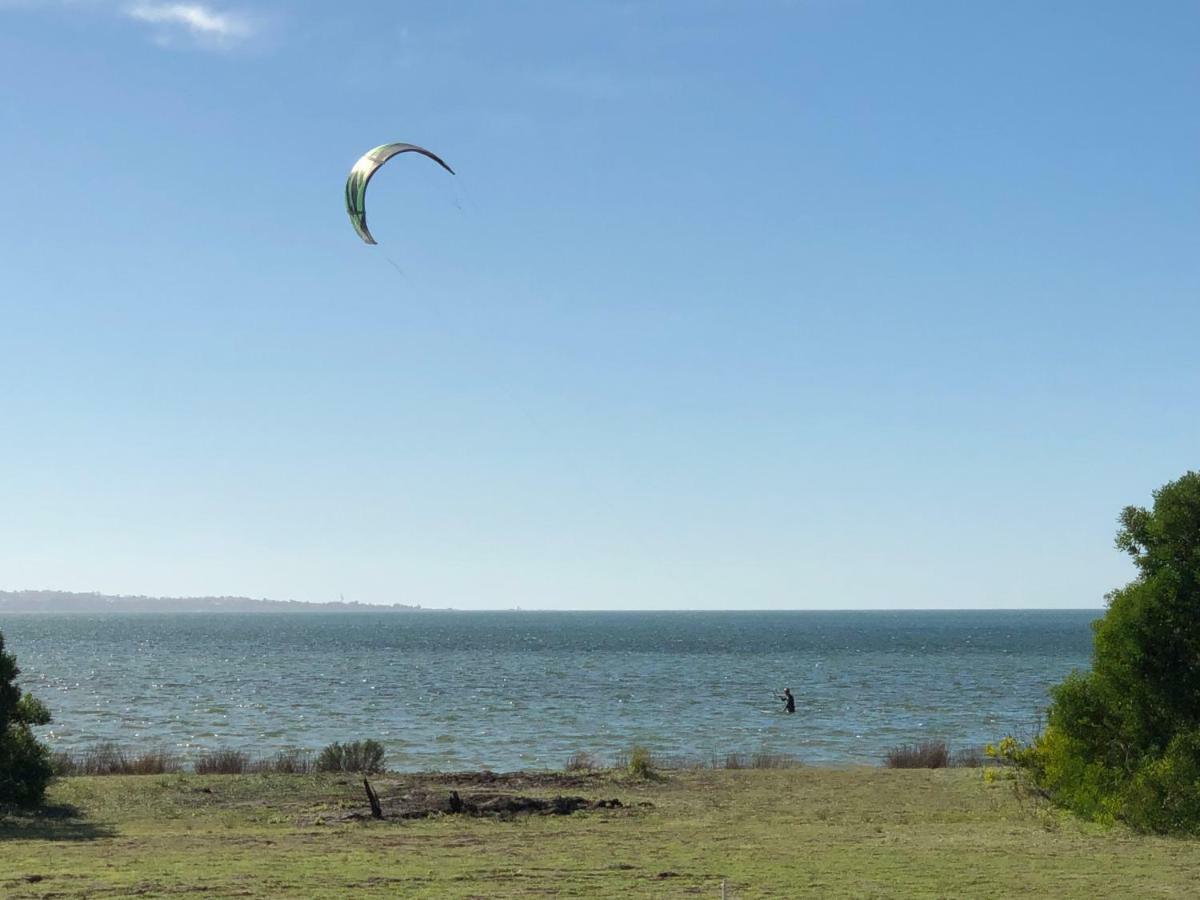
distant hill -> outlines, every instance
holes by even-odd
[[[347,602],[312,603],[289,600],[279,601],[232,596],[173,598],[138,596],[122,596],[42,590],[0,591],[0,613],[48,612],[63,613],[142,612],[336,612],[418,611],[422,607],[401,604],[377,605]]]

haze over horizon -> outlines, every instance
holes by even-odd
[[[0,1],[0,162],[8,211],[0,223],[0,586],[163,596],[222,595],[508,609],[1096,608],[1135,572],[1113,543],[1118,511],[1200,464],[1200,302],[1200,6],[1193,3],[866,4],[853,2],[403,4],[182,4]],[[456,178],[421,159],[396,159],[374,179],[368,206],[378,248],[359,243],[340,204],[345,173],[364,150],[387,141],[415,141],[444,156]]]
[[[969,611],[990,612],[1022,612],[1102,611],[1104,607],[1046,608],[1023,607],[1002,609],[973,607],[940,609],[883,607],[862,607],[847,610],[840,607],[717,609],[664,608],[643,607],[632,609],[606,607],[600,609],[537,607],[494,607],[483,609],[459,609],[452,607],[427,607],[416,604],[390,603],[367,603],[341,598],[325,601],[298,601],[287,598],[254,598],[237,595],[178,597],[138,595],[107,595],[100,592],[66,592],[43,589],[0,591],[0,612],[52,612],[64,609],[85,612],[103,609],[114,611],[170,611],[189,604],[198,610],[233,610],[269,607],[293,608],[297,605],[343,609],[350,607],[397,609],[426,612],[700,612],[957,612]]]

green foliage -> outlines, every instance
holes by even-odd
[[[630,774],[637,778],[648,780],[656,778],[657,774],[654,768],[652,755],[649,749],[643,746],[635,745],[630,749],[627,768]]]
[[[12,803],[22,806],[35,806],[41,803],[47,785],[52,775],[52,768],[48,749],[38,741],[32,733],[31,726],[48,724],[50,720],[50,714],[44,705],[31,696],[23,695],[16,682],[19,672],[14,655],[4,652],[4,638],[0,633],[0,803]]]
[[[325,747],[318,756],[315,770],[323,772],[351,772],[369,774],[382,772],[385,753],[383,745],[377,741],[369,739],[364,741],[357,741],[344,744],[335,742]]]
[[[1053,690],[1046,731],[1012,758],[1056,802],[1084,816],[1104,821],[1120,819],[1137,828],[1154,832],[1200,834],[1200,473],[1191,472],[1155,492],[1153,510],[1128,506],[1121,514],[1116,546],[1132,557],[1139,571],[1134,581],[1109,595],[1109,611],[1096,623],[1092,670],[1073,674]]]
[[[1161,757],[1147,760],[1136,772],[1132,782],[1124,792],[1123,818],[1139,830],[1169,833],[1196,833],[1200,828],[1200,730],[1194,729],[1176,734]]]

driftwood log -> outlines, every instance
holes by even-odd
[[[383,819],[383,813],[378,796],[365,776],[363,782],[370,807],[372,816],[376,819]]]

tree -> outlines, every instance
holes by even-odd
[[[1122,511],[1115,545],[1133,558],[1139,572],[1132,582],[1109,595],[1106,615],[1096,623],[1092,670],[1075,672],[1053,690],[1046,729],[1023,756],[1035,780],[1054,800],[1084,815],[1104,819],[1121,819],[1140,829],[1159,832],[1200,833],[1200,472],[1190,472],[1156,491],[1152,510],[1129,506]]]
[[[41,803],[52,772],[47,748],[38,741],[32,731],[32,726],[48,724],[51,717],[45,706],[33,697],[22,692],[16,683],[16,678],[19,673],[14,655],[4,652],[4,638],[0,633],[0,803],[12,803],[22,806],[35,806]]]

